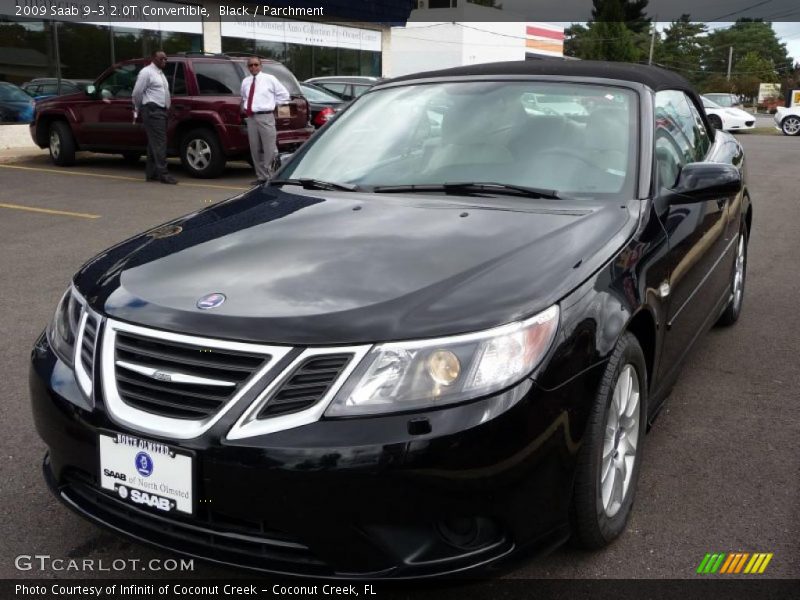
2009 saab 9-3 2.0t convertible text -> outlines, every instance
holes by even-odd
[[[655,67],[587,62],[536,61],[464,67],[382,81],[343,111],[287,161],[271,183],[118,244],[90,261],[75,276],[32,354],[31,391],[36,425],[49,450],[44,462],[45,478],[60,501],[88,519],[128,536],[185,554],[271,572],[335,577],[420,577],[458,572],[492,563],[518,549],[549,546],[570,537],[585,547],[601,548],[623,532],[633,502],[645,431],[667,396],[689,347],[713,323],[733,324],[741,313],[751,215],[741,147],[731,135],[710,128],[699,98],[683,78]]]

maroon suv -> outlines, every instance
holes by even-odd
[[[192,176],[206,178],[220,176],[228,159],[250,159],[247,131],[241,112],[240,86],[246,72],[246,57],[186,53],[169,57],[165,72],[172,96],[168,124],[168,155],[180,157],[183,166]],[[118,63],[108,69],[84,92],[42,100],[37,104],[35,120],[31,125],[31,135],[35,143],[42,148],[49,147],[51,158],[56,165],[72,165],[77,150],[120,154],[128,161],[137,162],[146,149],[146,137],[142,122],[133,122],[132,92],[138,73],[149,61],[145,59],[135,59]],[[289,105],[280,107],[276,118],[278,147],[281,152],[294,150],[310,136],[314,129],[309,124],[309,107],[293,74],[280,63],[264,59],[262,71],[276,76],[292,95]]]

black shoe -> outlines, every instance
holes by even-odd
[[[159,179],[160,182],[164,184],[178,184],[178,180],[171,176],[164,176]]]
[[[258,179],[257,180],[251,181],[250,184],[252,186],[258,186],[263,184],[266,183],[266,180]]]

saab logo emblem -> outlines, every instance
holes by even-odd
[[[120,485],[119,485],[117,489],[117,491],[119,495],[122,499],[126,499],[128,496],[128,490],[126,486]]]
[[[131,489],[130,492],[130,500],[135,503],[147,505],[166,512],[171,510],[173,506],[173,502],[166,498],[135,489]]]
[[[171,374],[161,371],[156,371],[152,374],[152,378],[158,380],[167,382],[171,382],[172,378]]]
[[[122,482],[126,481],[126,476],[125,474],[116,472],[109,469],[104,469],[103,473],[104,473],[105,476],[110,477],[121,480]]]
[[[766,569],[773,556],[773,553],[707,553],[697,569],[697,574],[762,574]]]
[[[138,473],[144,477],[148,477],[152,474],[153,470],[153,462],[151,457],[145,452],[139,452],[135,458],[135,466]]]
[[[205,310],[210,309],[217,308],[225,302],[226,298],[225,294],[219,293],[213,293],[202,297],[198,300],[196,304],[197,308]]]

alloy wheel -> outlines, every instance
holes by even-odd
[[[784,133],[788,135],[797,135],[800,131],[800,118],[792,116],[786,118],[783,122],[782,128]]]
[[[49,142],[49,146],[51,154],[54,158],[58,158],[60,154],[61,148],[61,141],[59,136],[57,132],[51,130]]]
[[[193,139],[188,144],[186,150],[187,159],[191,167],[199,171],[203,170],[209,165],[211,158],[211,149],[208,143],[202,139]]]
[[[619,374],[613,393],[612,400],[607,412],[600,475],[600,488],[602,504],[606,515],[611,518],[619,511],[628,493],[636,459],[637,445],[640,423],[640,399],[639,378],[633,365],[627,363]]]

